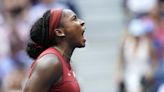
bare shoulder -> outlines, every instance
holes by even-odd
[[[35,72],[42,76],[43,77],[47,78],[45,79],[50,79],[52,81],[53,80],[57,80],[62,74],[62,65],[59,59],[56,55],[52,54],[49,54],[45,55],[39,59],[38,60],[36,63],[34,71]]]
[[[57,67],[61,67],[61,63],[59,59],[56,55],[52,54],[47,54],[41,57],[41,58],[37,60],[36,65],[36,67],[42,70],[43,69],[44,70],[45,68],[49,68],[48,69],[56,67],[57,69]]]
[[[48,92],[50,88],[53,84],[58,82],[58,81],[62,75],[62,65],[60,61],[56,55],[52,54],[47,54],[45,55],[36,61],[35,68],[34,66],[33,71],[31,75],[26,84],[23,92]]]

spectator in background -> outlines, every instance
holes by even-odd
[[[128,22],[132,19],[137,17],[141,17],[146,15],[154,8],[157,3],[157,0],[124,0],[123,3],[124,12],[126,19],[127,23]]]
[[[158,89],[163,90],[159,87],[163,87],[161,86],[164,85],[164,14],[163,16],[164,12],[164,2],[163,0],[159,0],[158,4],[156,8],[156,12],[154,12],[151,14],[150,15],[150,19],[152,19],[153,24],[154,22],[154,27],[153,40],[154,44],[157,57],[158,62],[157,60],[157,62],[156,71],[154,77],[155,82],[154,87],[154,88],[153,92],[158,92]]]
[[[0,23],[0,42],[4,44],[1,44],[0,47],[0,81],[2,82],[3,90],[6,92],[12,91],[13,90],[12,87],[8,87],[11,85],[8,82],[8,81],[13,82],[16,80],[16,77],[21,79],[19,76],[19,73],[22,74],[22,72],[20,70],[24,71],[30,64],[30,60],[27,56],[24,50],[26,41],[27,41],[28,36],[29,32],[28,30],[29,30],[30,23],[28,19],[29,18],[28,13],[30,4],[28,0],[1,0],[2,8]],[[14,77],[11,77],[11,75],[14,72],[18,73],[14,75],[16,76]],[[21,83],[22,80],[18,82],[19,83]],[[9,78],[5,76],[10,76]],[[5,88],[4,86],[5,84]]]
[[[40,0],[30,0],[32,6],[34,6],[40,2]]]
[[[58,2],[58,0],[39,0],[41,1],[37,4],[33,6],[32,7],[30,10],[30,19],[33,24],[35,20],[36,21],[39,17],[41,17],[45,11],[53,8],[67,8],[69,7],[64,4]]]
[[[68,5],[68,8],[75,12],[77,15],[77,16],[81,17],[80,9],[79,8],[77,2],[76,4],[76,0],[58,0],[59,2],[65,4],[67,7]]]
[[[54,1],[56,1],[56,3],[63,5],[75,12],[79,17],[81,16],[79,8],[76,2],[76,0],[53,0]],[[32,6],[34,6],[40,3],[42,1],[40,0],[30,0],[32,4]],[[47,0],[47,1],[51,2],[53,1],[51,0]]]
[[[21,69],[17,70],[19,69],[15,70],[15,69],[11,72],[9,73],[11,74],[9,74],[3,78],[3,87],[2,85],[3,89],[3,92],[23,92],[21,90],[24,83],[24,79],[27,71],[23,70],[25,69]]]
[[[76,13],[77,13],[78,16],[80,16],[79,10],[77,6],[75,1],[73,0],[41,0],[38,2],[38,0],[31,0],[36,2],[33,3],[37,2],[34,6],[32,6],[30,13],[30,17],[31,15],[30,19],[32,23],[38,19],[40,17],[41,17],[46,10],[54,8],[61,8],[70,9]]]
[[[155,57],[155,53],[153,49],[153,45],[148,33],[152,32],[152,30],[147,29],[147,27],[141,19],[135,19],[131,21],[128,28],[128,33],[124,39],[121,45],[119,62],[118,67],[118,73],[117,75],[118,79],[118,83],[123,83],[125,88],[125,91],[121,90],[121,92],[143,92],[143,88],[142,81],[143,79],[147,80],[151,80],[154,70],[155,63],[156,59]]]

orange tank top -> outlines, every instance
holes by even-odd
[[[55,54],[59,59],[62,65],[62,79],[58,84],[54,85],[53,84],[50,90],[50,92],[80,92],[80,88],[75,76],[75,74],[72,69],[70,65],[70,64],[67,63],[61,54],[58,50],[52,47],[49,48],[41,53],[37,59],[45,55],[46,54]],[[31,69],[29,77],[30,77],[34,66],[35,66],[35,63],[36,59],[31,66]]]

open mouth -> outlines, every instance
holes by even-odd
[[[83,29],[82,35],[84,36],[84,32],[85,32]]]
[[[86,27],[84,27],[82,31],[82,34],[83,36],[86,29]]]
[[[85,42],[86,40],[84,36],[85,34],[84,35],[86,28],[87,27],[83,27],[82,30],[83,41]]]
[[[84,29],[82,33],[83,39],[84,43],[86,40],[84,36],[85,31]]]

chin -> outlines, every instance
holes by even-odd
[[[79,48],[84,48],[86,46],[84,45]]]
[[[87,41],[81,41],[77,43],[75,47],[80,48],[84,48],[86,44],[84,43]]]
[[[84,48],[85,47],[85,43],[82,43],[78,45],[77,48]]]
[[[77,48],[84,48],[86,46],[84,45],[79,45],[81,46],[77,46]]]

